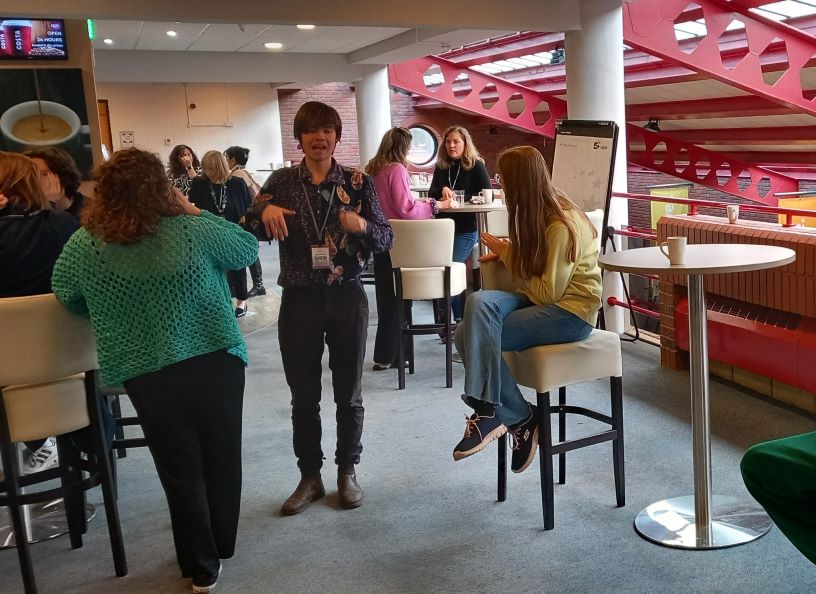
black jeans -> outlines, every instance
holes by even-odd
[[[219,569],[219,560],[231,557],[234,553],[240,507],[241,489],[241,451],[242,409],[244,386],[244,363],[238,358],[222,350],[194,357],[126,381],[124,385],[138,415],[168,501],[178,562],[184,577],[213,574]]]
[[[244,301],[248,299],[247,279],[246,268],[238,270],[227,270],[228,281],[233,297],[240,301]]]
[[[395,363],[397,358],[399,334],[397,303],[394,287],[394,276],[389,252],[374,253],[375,292],[377,307],[378,324],[375,341],[373,361],[377,363],[388,365]]]
[[[361,380],[365,351],[368,320],[368,301],[360,281],[347,282],[343,284],[320,287],[286,288],[283,292],[279,320],[279,340],[284,371],[292,396],[293,447],[302,474],[313,474],[319,472],[323,459],[321,444],[322,431],[320,413],[322,362],[324,343],[328,346],[337,424],[336,464],[342,469],[351,470],[359,461],[362,450],[361,437],[363,428],[364,410],[362,403]]]

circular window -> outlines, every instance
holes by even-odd
[[[411,144],[408,155],[408,159],[414,166],[426,166],[435,159],[438,147],[438,142],[434,134],[426,128],[421,126],[413,126],[409,128],[412,136]]]

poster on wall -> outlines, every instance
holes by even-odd
[[[55,146],[66,150],[74,159],[84,179],[89,179],[93,163],[84,88],[81,69],[17,69],[0,71],[0,150],[22,152],[29,149]]]

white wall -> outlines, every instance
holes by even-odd
[[[269,162],[283,162],[279,107],[277,91],[268,84],[203,84],[187,85],[179,83],[140,84],[97,83],[97,98],[108,99],[114,150],[120,150],[120,131],[133,131],[135,147],[158,153],[165,162],[176,143],[190,145],[200,158],[207,150],[223,150],[232,145],[238,145],[250,148],[249,170],[269,169]],[[187,125],[191,118],[193,122],[205,120],[213,125]],[[197,108],[188,114],[188,101],[195,101]],[[263,173],[256,178],[261,184],[267,175]],[[165,138],[171,138],[170,146],[165,145]]]

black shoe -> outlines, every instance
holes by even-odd
[[[492,416],[481,416],[475,413],[466,419],[466,427],[464,435],[462,439],[456,446],[453,451],[453,458],[457,461],[469,456],[485,448],[487,444],[506,433],[507,429],[498,419],[494,412]]]
[[[241,308],[236,306],[235,310],[235,317],[238,318],[243,317],[246,315],[247,311],[248,308],[246,304]]]
[[[528,418],[516,425],[507,428],[512,438],[512,457],[511,468],[514,473],[521,473],[531,464],[535,457],[538,443],[538,427],[536,406],[531,405],[531,413]]]
[[[392,366],[387,364],[383,364],[375,362],[372,367],[373,371],[382,371],[390,369]]]
[[[253,297],[266,295],[266,291],[265,287],[261,284],[255,285],[253,284],[252,288],[248,292],[248,296],[249,298]]]
[[[222,567],[219,562],[219,568],[214,575],[196,576],[192,578],[192,591],[195,593],[208,593],[215,589]]]

